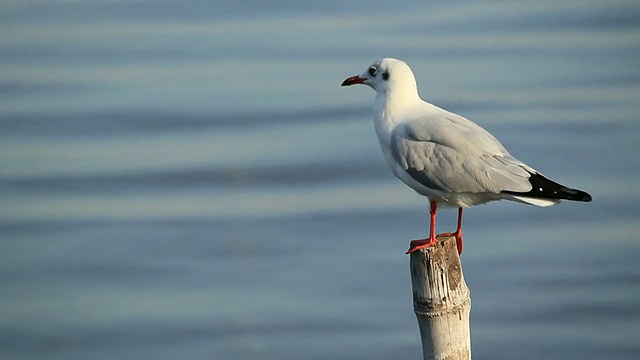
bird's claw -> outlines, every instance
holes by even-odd
[[[410,247],[408,251],[404,254],[409,254],[421,249],[434,246],[437,242],[438,241],[434,238],[430,239],[428,239],[412,240],[410,243]]]

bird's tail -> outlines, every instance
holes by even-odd
[[[532,173],[529,179],[532,189],[527,192],[521,192],[503,191],[502,193],[507,195],[514,200],[527,203],[538,206],[548,206],[556,204],[562,200],[588,202],[592,201],[591,195],[581,190],[569,188],[561,184],[555,182],[538,173]]]

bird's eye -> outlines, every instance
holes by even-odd
[[[377,68],[373,66],[369,68],[368,71],[371,76],[375,76],[377,72]]]

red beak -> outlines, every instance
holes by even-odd
[[[348,86],[356,84],[363,84],[366,79],[367,78],[362,78],[358,75],[355,75],[350,77],[345,80],[344,81],[341,86]]]

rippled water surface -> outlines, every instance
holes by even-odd
[[[250,5],[227,1],[5,1],[0,7],[0,340],[0,358],[13,359],[420,359],[421,347],[411,300],[406,244],[428,232],[427,203],[392,176],[383,161],[371,123],[372,90],[362,87],[340,88],[342,79],[363,71],[373,60],[386,56],[402,58],[414,68],[423,98],[473,119],[496,135],[514,155],[560,182],[590,191],[595,200],[589,204],[567,203],[544,209],[509,203],[493,203],[466,211],[463,265],[472,297],[472,344],[474,359],[638,359],[640,355],[640,158],[640,5],[630,1],[455,2],[447,5],[353,1],[298,2],[265,1]],[[439,212],[439,231],[454,228],[455,211]]]

